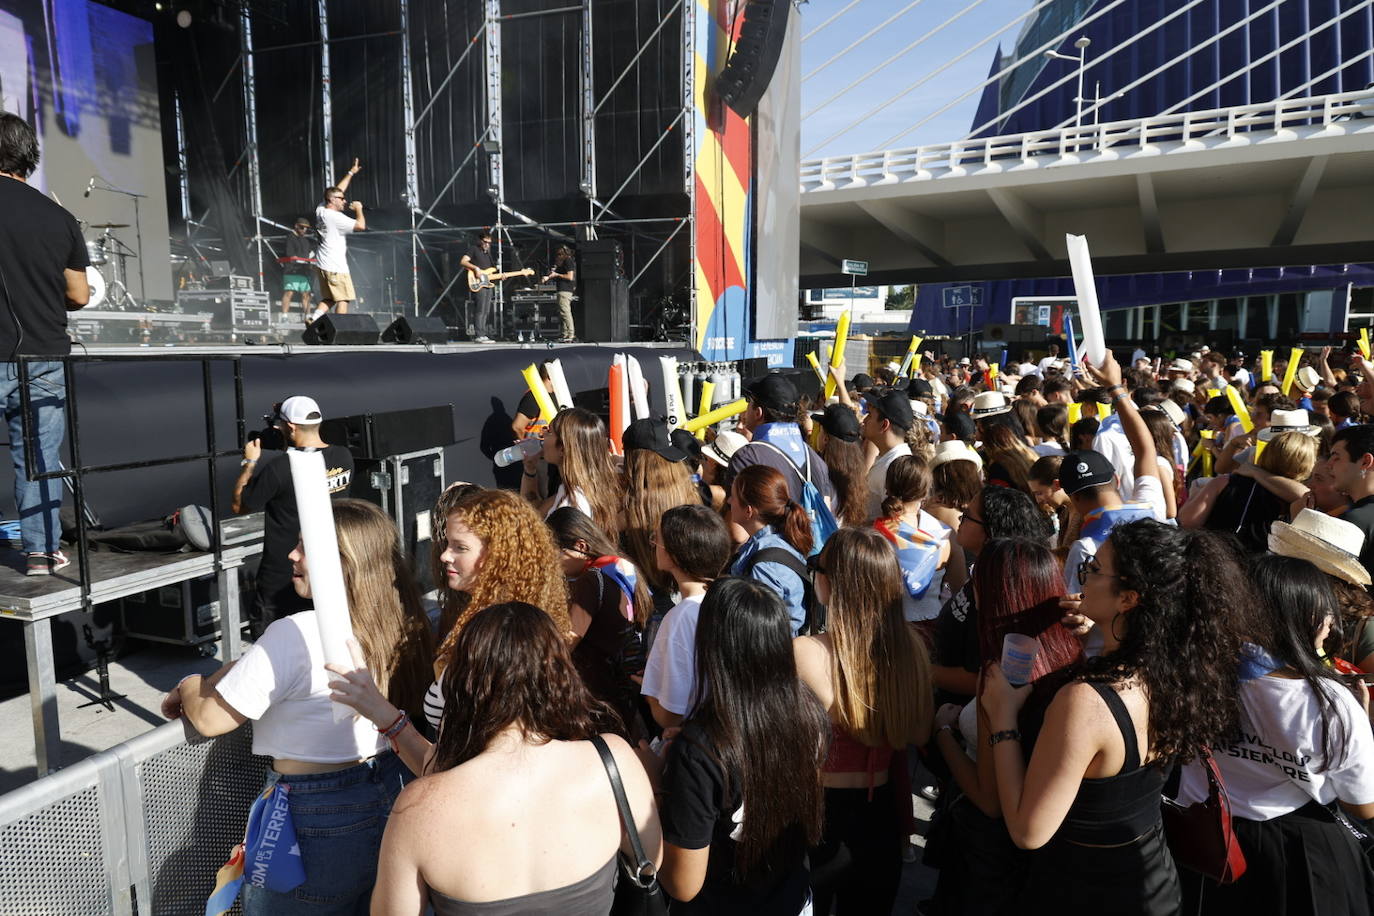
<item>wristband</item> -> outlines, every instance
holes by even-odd
[[[528,478],[535,478],[538,476],[537,472],[533,473],[525,471],[524,476]]]
[[[258,459],[244,458],[241,462],[241,468],[251,467],[257,463]]]
[[[1019,742],[1023,739],[1018,729],[1011,729],[996,732],[990,735],[988,741],[990,747],[995,747],[999,742],[1010,740]]]
[[[391,740],[403,730],[408,722],[408,715],[405,710],[401,710],[394,721],[385,729],[379,728],[377,729],[385,739]]]

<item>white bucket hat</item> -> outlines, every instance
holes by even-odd
[[[1309,508],[1300,511],[1291,524],[1275,521],[1270,528],[1268,547],[1270,553],[1309,561],[1327,574],[1358,586],[1369,586],[1372,578],[1359,559],[1365,540],[1364,533],[1357,525]]]

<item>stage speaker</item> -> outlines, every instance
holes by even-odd
[[[369,345],[378,343],[379,330],[373,315],[364,313],[333,314],[329,313],[317,319],[305,328],[302,334],[302,339],[306,344],[319,345]]]
[[[580,337],[590,342],[628,342],[629,326],[629,306],[628,281],[623,277],[614,279],[600,280],[586,280],[583,285],[582,306],[582,321],[579,327]]]
[[[583,280],[609,280],[625,276],[623,250],[621,244],[615,240],[595,240],[583,243],[578,247],[579,275]]]
[[[381,338],[382,342],[403,344],[422,343],[446,343],[448,339],[448,328],[443,319],[435,316],[412,317],[402,316],[393,321],[382,333]]]
[[[735,112],[746,118],[753,114],[775,71],[783,48],[792,4],[791,0],[752,0],[745,5],[740,38],[715,84],[717,95]]]

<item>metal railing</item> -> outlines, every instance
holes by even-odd
[[[1253,142],[1244,135],[1264,131],[1277,140],[1297,140],[1339,135],[1374,126],[1374,93],[1367,89],[1350,92],[1135,119],[985,138],[966,139],[944,144],[870,152],[802,161],[800,172],[802,193],[955,177],[982,171],[1005,171],[1018,165],[1059,166],[1153,152],[1160,144],[1195,144],[1195,149],[1206,149],[1230,142]]]
[[[90,608],[91,580],[84,481],[85,475],[200,461],[206,464],[211,523],[209,532],[216,573],[221,569],[222,557],[219,494],[216,477],[218,459],[242,454],[238,446],[224,451],[217,446],[214,388],[212,365],[217,362],[229,362],[232,368],[237,441],[242,442],[246,435],[241,357],[237,354],[205,353],[108,354],[97,351],[79,355],[59,356],[17,356],[24,463],[29,470],[39,466],[38,450],[41,446],[35,433],[36,415],[33,408],[29,368],[32,363],[62,362],[64,377],[64,404],[69,462],[66,467],[27,476],[33,482],[60,479],[70,485],[76,508],[78,574],[83,607]],[[199,362],[201,369],[201,385],[205,419],[205,451],[188,455],[88,466],[82,464],[80,430],[75,364],[103,362],[150,362]]]
[[[218,870],[236,844],[242,841],[249,807],[264,784],[269,759],[251,756],[251,725],[215,739],[205,739],[180,722],[171,722],[0,797],[0,847],[5,850],[5,863],[0,869],[0,912],[10,916],[48,916],[52,914],[202,916]]]

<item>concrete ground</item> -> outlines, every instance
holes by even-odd
[[[61,765],[69,765],[145,732],[165,722],[159,712],[161,697],[186,674],[214,672],[219,665],[216,659],[206,657],[195,649],[130,639],[130,653],[110,666],[111,692],[127,696],[113,702],[113,712],[99,705],[81,707],[99,695],[99,683],[95,670],[57,684],[61,746]],[[0,702],[0,733],[9,737],[0,744],[0,794],[35,780],[32,710],[27,693]]]

